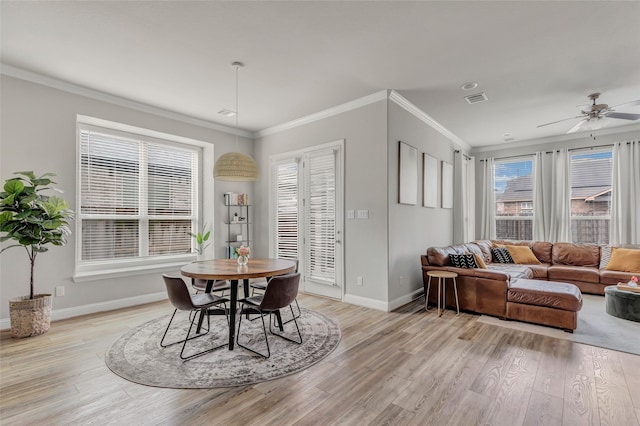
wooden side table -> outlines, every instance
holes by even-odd
[[[427,275],[429,276],[427,291],[426,296],[426,304],[425,308],[428,312],[428,299],[430,291],[431,280],[432,276],[438,278],[438,302],[437,311],[439,318],[442,314],[441,309],[440,310],[441,293],[442,291],[442,311],[444,311],[446,305],[446,301],[445,288],[447,278],[451,278],[453,282],[456,301],[457,315],[459,315],[459,304],[456,278],[458,275],[457,273],[448,271],[435,271],[427,271]]]

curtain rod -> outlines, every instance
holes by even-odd
[[[464,153],[462,153],[463,157],[467,159],[468,160],[469,160],[472,158]],[[462,151],[457,149],[453,151],[455,152],[453,153],[459,153]]]
[[[605,145],[592,146],[588,147],[574,148],[568,149],[568,152],[576,151],[581,150],[592,150],[598,148],[608,147],[612,147],[616,144],[603,144]],[[502,157],[496,157],[495,160],[499,160],[506,159],[522,157],[532,156],[535,154],[521,154],[523,155],[518,155]],[[544,153],[549,154],[555,152],[553,151],[547,151]],[[487,159],[482,159],[478,161],[484,162]],[[627,145],[631,144],[631,142],[626,142]],[[560,150],[555,150],[558,151]]]

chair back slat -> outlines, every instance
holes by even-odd
[[[183,310],[190,310],[195,309],[192,299],[186,284],[180,277],[174,277],[163,274],[163,277],[170,302],[176,309]]]
[[[296,298],[298,293],[300,274],[298,273],[276,276],[271,279],[266,289],[261,303],[259,309],[266,311],[274,311],[289,306]]]

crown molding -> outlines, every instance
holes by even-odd
[[[471,146],[465,142],[442,125],[407,99],[394,90],[390,91],[389,99],[408,112],[440,133],[460,148],[467,151],[467,152],[471,150]]]
[[[325,110],[296,119],[285,123],[261,130],[253,134],[254,138],[258,138],[288,130],[297,127],[317,121],[346,112],[383,100],[387,99],[388,95],[388,90],[383,90],[374,93],[337,106],[332,107]]]
[[[474,154],[478,153],[509,149],[527,147],[551,143],[564,142],[584,138],[589,138],[590,133],[596,137],[638,131],[640,131],[640,123],[635,123],[633,124],[595,130],[589,130],[567,134],[551,136],[537,139],[531,139],[513,142],[506,144],[497,144],[473,148],[471,153]]]
[[[215,130],[230,134],[249,138],[253,138],[253,133],[241,129],[237,129],[206,120],[195,118],[179,113],[167,110],[106,93],[93,89],[71,83],[2,63],[0,66],[0,74],[53,88],[78,95],[132,109],[185,123]]]

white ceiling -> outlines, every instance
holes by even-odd
[[[217,113],[221,108],[235,109],[235,75],[230,63],[238,59],[247,65],[240,72],[240,128],[256,132],[386,89],[394,89],[474,148],[501,143],[503,133],[511,132],[518,141],[562,134],[580,120],[572,120],[537,129],[536,125],[578,115],[577,105],[588,103],[587,94],[602,91],[600,102],[615,105],[640,98],[640,1],[557,2],[311,2],[55,1],[1,1],[1,60],[4,64],[197,118],[231,126],[236,122]],[[469,106],[462,97],[484,90],[490,101]],[[477,90],[461,91],[461,84],[471,81],[479,83]],[[638,121],[612,120],[617,125],[639,124]],[[625,112],[640,112],[637,107],[619,110]]]

